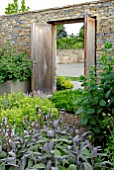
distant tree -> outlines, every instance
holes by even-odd
[[[65,29],[64,25],[58,25],[57,28],[57,38],[60,38],[67,37],[67,31]]]
[[[77,42],[81,42],[83,45],[84,48],[84,24],[80,29],[78,36],[76,36]]]
[[[68,35],[65,29],[64,25],[59,25],[57,28],[57,48],[60,49],[77,49],[84,48],[84,25],[81,27],[79,32],[78,35],[76,35],[72,34],[68,36]],[[65,31],[66,33],[63,32]]]
[[[19,9],[19,5],[18,0],[13,0],[13,3],[8,3],[8,7],[6,8],[5,9],[5,14],[13,14],[21,12],[25,12],[29,10],[30,9],[28,5],[26,8],[25,0],[21,0],[21,6]]]

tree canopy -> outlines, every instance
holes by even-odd
[[[84,25],[81,27],[78,35],[72,35],[74,34],[68,35],[66,29],[65,31],[65,26],[63,25],[58,25],[57,28],[57,48],[60,49],[71,49],[84,48]]]
[[[57,37],[60,38],[67,37],[67,31],[65,30],[65,26],[63,25],[58,25],[57,28]]]
[[[5,9],[5,14],[13,14],[21,12],[25,12],[29,10],[31,8],[28,6],[26,6],[25,0],[21,0],[21,7],[19,7],[19,3],[18,0],[13,0],[13,3],[8,3],[8,5]]]

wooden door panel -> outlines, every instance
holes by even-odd
[[[33,62],[32,81],[32,91],[37,91],[39,90],[44,92],[45,93],[50,94],[54,91],[55,83],[55,40],[54,42],[55,37],[54,30],[54,26],[53,26],[49,24],[38,24],[34,23],[33,25],[32,32],[32,58]]]
[[[91,18],[87,16],[85,17],[84,34],[84,75],[87,75],[87,73],[91,65],[95,65],[95,19],[93,18]]]

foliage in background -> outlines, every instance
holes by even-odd
[[[81,113],[82,119],[82,125],[86,127],[86,129],[92,131],[93,135],[92,140],[94,141],[95,145],[101,145],[104,147],[106,147],[108,140],[108,139],[111,135],[112,139],[114,139],[114,58],[111,57],[110,53],[112,46],[112,44],[107,42],[105,45],[106,50],[102,55],[99,61],[98,67],[92,66],[89,72],[87,77],[81,76],[80,78],[82,82],[82,86],[86,87],[82,95],[80,102],[80,107],[77,113]],[[113,147],[114,149],[114,145],[113,143]]]
[[[19,7],[19,3],[18,0],[13,0],[13,3],[8,3],[7,9],[6,7],[5,10],[5,14],[13,14],[21,12],[25,12],[29,10],[30,9],[28,5],[26,8],[25,0],[21,0],[21,7]]]
[[[60,38],[67,37],[67,31],[65,29],[64,25],[57,25],[57,38]]]
[[[52,97],[50,99],[55,105],[55,107],[59,109],[63,109],[64,108],[66,112],[73,113],[75,113],[77,110],[78,109],[78,105],[74,105],[75,101],[78,101],[81,96],[80,95],[80,94],[82,90],[80,89],[76,89],[78,90],[65,90],[54,93]]]
[[[89,132],[85,132],[81,136],[78,129],[71,129],[68,124],[64,125],[57,119],[58,115],[54,121],[52,121],[51,117],[48,117],[46,123],[42,124],[36,120],[32,122],[26,123],[25,121],[25,127],[26,125],[28,130],[22,131],[22,136],[20,136],[12,129],[11,125],[7,124],[6,119],[3,118],[2,122],[0,125],[0,139],[0,168],[3,170],[9,170],[13,169],[18,170],[31,170],[29,169],[38,170],[42,169],[51,170],[83,170],[99,170],[106,169],[106,162],[102,161],[102,162],[98,161],[105,155],[101,151],[101,147],[96,147],[92,146],[88,139]]]
[[[3,83],[7,81],[7,80],[11,80],[15,81],[18,80],[23,81],[29,79],[31,76],[31,70],[32,62],[28,57],[26,51],[25,51],[21,53],[16,53],[16,51],[10,44],[6,44],[0,51],[0,83]]]
[[[65,27],[62,25],[58,25],[57,28],[57,48],[60,49],[79,49],[84,48],[84,26],[81,27],[78,35],[74,36],[75,35],[67,35],[66,30],[65,32]]]
[[[63,76],[57,76],[56,83],[57,90],[59,90],[72,89],[73,87],[73,85],[70,81],[70,80]]]
[[[37,96],[33,97],[29,95],[30,96],[26,95],[26,96],[21,92],[17,92],[19,93],[13,93],[8,95],[4,94],[3,96],[0,96],[0,124],[3,117],[7,118],[8,124],[12,125],[15,128],[20,131],[22,130],[20,129],[27,128],[24,126],[24,122],[30,122],[35,120],[38,119],[43,123],[46,121],[41,118],[45,116],[49,113],[52,114],[52,117],[56,116],[58,112],[57,110],[51,102],[47,98],[43,99],[38,98]]]

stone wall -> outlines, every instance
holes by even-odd
[[[96,48],[97,52],[100,50],[104,49],[104,44],[107,40],[113,43],[113,49],[114,47],[114,0],[98,0],[100,1],[96,1],[79,4],[72,5],[58,8],[49,9],[36,11],[32,11],[24,13],[12,15],[5,16],[0,16],[0,48],[2,47],[4,43],[9,42],[14,45],[15,45],[18,51],[24,50],[26,49],[27,50],[29,55],[31,56],[31,27],[33,23],[46,23],[50,21],[57,21],[71,19],[75,19],[84,18],[85,16],[96,17]],[[98,52],[97,54],[97,58],[98,56]]]
[[[64,64],[79,63],[83,63],[84,61],[84,50],[82,49],[72,49],[70,50],[65,49],[61,50],[57,50],[57,60],[56,58],[57,64]]]

